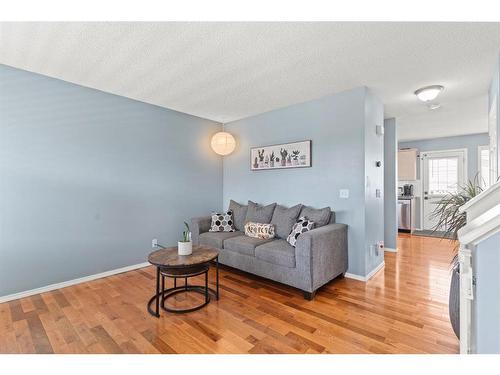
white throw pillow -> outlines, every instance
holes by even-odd
[[[255,238],[264,239],[271,239],[275,237],[275,226],[272,224],[268,224],[252,222],[247,222],[245,225],[245,235]]]

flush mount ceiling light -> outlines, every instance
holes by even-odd
[[[427,86],[419,89],[414,92],[414,93],[418,98],[421,101],[426,103],[431,101],[437,98],[437,97],[444,89],[444,87],[440,85],[430,85],[432,86]]]
[[[218,132],[212,137],[211,142],[211,146],[214,152],[218,154],[223,156],[228,155],[234,151],[236,144],[234,137],[230,133],[226,132]]]

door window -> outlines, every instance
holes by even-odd
[[[429,195],[444,195],[457,192],[458,186],[458,157],[447,157],[445,158],[433,158],[428,160],[429,175]]]

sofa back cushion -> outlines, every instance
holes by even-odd
[[[276,202],[266,206],[262,206],[249,200],[248,203],[248,208],[245,220],[245,223],[250,222],[266,223],[266,224],[270,223],[276,206]]]
[[[235,225],[236,230],[241,231],[245,230],[244,229],[245,221],[247,213],[248,206],[246,205],[242,205],[232,200],[230,200],[229,208],[233,213],[234,227]]]
[[[276,206],[271,220],[271,224],[274,224],[275,228],[276,236],[282,239],[286,239],[291,232],[293,226],[296,222],[303,205],[299,204],[289,208],[279,205]]]
[[[331,211],[330,207],[325,207],[320,209],[316,209],[308,206],[303,206],[303,207],[300,213],[300,217],[305,217],[315,223],[315,228],[317,228],[329,224],[331,215]]]

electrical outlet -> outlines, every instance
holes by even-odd
[[[158,241],[157,239],[153,239],[152,242],[152,248],[154,249],[158,247]]]
[[[349,190],[347,189],[340,189],[339,193],[339,197],[345,199],[349,198]]]
[[[385,246],[384,241],[380,240],[379,242],[378,240],[377,247],[377,255],[378,257],[379,253],[384,251]]]

